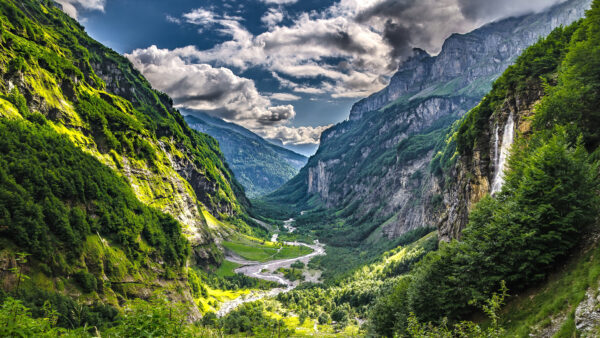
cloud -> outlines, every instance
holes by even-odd
[[[169,22],[177,24],[181,24],[181,19],[174,17],[170,15],[166,15],[166,20]]]
[[[297,128],[285,126],[278,126],[264,130],[261,134],[264,138],[274,140],[279,140],[286,144],[292,144],[296,145],[305,144],[319,144],[321,133],[332,126],[330,125],[326,126],[312,127],[297,127]]]
[[[268,27],[272,27],[276,25],[284,20],[284,15],[283,11],[279,8],[271,8],[262,16],[261,21]]]
[[[207,28],[212,28],[216,26],[215,31],[225,35],[229,35],[236,40],[242,40],[251,38],[252,35],[239,23],[244,19],[236,16],[223,15],[219,15],[209,10],[199,8],[187,13],[183,14],[182,18],[189,24],[200,26],[199,32],[203,32]]]
[[[262,2],[268,4],[287,5],[296,3],[299,0],[259,0]]]
[[[104,12],[104,8],[107,0],[56,0],[57,3],[61,5],[63,11],[75,19],[78,19],[78,15],[80,10],[85,10],[90,11],[95,10]]]
[[[287,93],[274,93],[268,96],[273,100],[282,101],[297,101],[301,99],[301,97],[293,94]]]
[[[501,1],[493,0],[458,0],[461,11],[466,18],[473,20],[493,20],[506,17],[522,15],[533,12],[538,12],[556,4],[565,2],[567,0],[530,0],[526,1],[518,0],[505,0]]]
[[[292,127],[287,125],[296,115],[293,105],[273,105],[269,99],[258,92],[252,80],[237,76],[230,70],[226,68],[217,68],[207,64],[197,64],[189,63],[176,53],[165,49],[160,49],[154,46],[145,49],[139,49],[126,56],[144,75],[152,84],[156,88],[169,94],[173,99],[177,107],[206,112],[244,126],[256,132],[266,138],[280,140],[286,144],[315,144],[319,142],[320,133],[327,127]],[[274,99],[283,101],[300,98],[291,94],[279,93],[270,95]]]
[[[563,0],[504,0],[340,0],[320,12],[300,13],[293,17],[285,17],[282,5],[295,3],[295,0],[260,0],[264,3],[277,6],[268,10],[261,19],[268,29],[261,33],[252,33],[244,27],[244,18],[217,13],[211,8],[198,8],[170,20],[196,26],[201,32],[207,29],[227,37],[225,41],[203,51],[192,45],[171,50],[160,50],[154,47],[134,51],[128,56],[156,87],[170,94],[179,106],[207,111],[243,125],[266,137],[291,142],[315,141],[322,128],[291,128],[288,123],[296,116],[292,105],[274,106],[270,100],[287,102],[301,98],[296,94],[327,96],[334,98],[358,98],[367,96],[385,87],[400,62],[410,55],[414,47],[425,49],[432,55],[439,52],[445,39],[453,33],[465,33],[489,21],[533,11],[538,11]],[[280,88],[290,93],[260,94],[253,81],[233,74],[255,67],[266,70],[279,82]]]

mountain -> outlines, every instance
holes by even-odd
[[[156,290],[168,291],[171,300],[193,303],[192,291],[188,285],[189,267],[205,267],[219,264],[224,257],[218,246],[224,237],[243,228],[248,201],[227,165],[216,140],[189,127],[168,96],[152,89],[148,82],[127,59],[91,39],[80,24],[62,12],[53,1],[21,0],[2,0],[0,4],[0,135],[0,268],[2,272],[2,289],[33,300],[41,307],[46,298],[71,303],[70,297],[82,302],[91,317],[98,315],[96,303],[117,308],[127,298],[146,298]],[[241,227],[225,226],[217,220],[230,220]],[[20,275],[34,276],[26,288]],[[200,317],[194,306],[190,317]]]
[[[430,168],[441,191],[438,233],[441,240],[439,250],[429,255],[394,287],[393,296],[382,296],[374,315],[379,332],[397,332],[444,329],[415,325],[415,321],[440,323],[442,318],[455,323],[483,309],[498,336],[540,337],[597,336],[600,324],[597,313],[600,274],[595,272],[600,264],[595,258],[600,250],[598,212],[600,125],[600,75],[600,1],[594,1],[585,18],[565,27],[560,27],[525,51],[495,82],[492,89],[481,102],[451,128],[435,149],[436,154]],[[399,318],[404,324],[388,321]]]
[[[447,39],[439,55],[431,56],[421,50],[415,50],[412,57],[402,64],[387,88],[355,104],[348,120],[323,132],[319,149],[297,176],[264,200],[300,210],[312,210],[320,214],[321,224],[312,228],[331,243],[338,245],[352,245],[363,242],[371,243],[383,238],[394,238],[419,227],[435,227],[446,212],[444,202],[445,195],[441,186],[429,169],[431,161],[443,143],[451,125],[477,104],[492,87],[492,83],[524,50],[557,27],[569,24],[582,17],[590,4],[590,0],[571,0],[542,12],[503,20],[486,25],[470,33],[453,35]],[[331,228],[325,224],[341,224]]]
[[[306,157],[269,142],[259,136],[240,126],[200,112],[191,113],[184,118],[191,128],[214,137],[219,143],[221,149],[236,178],[244,187],[249,197],[257,197],[274,191],[298,173],[299,169],[303,167],[307,161]]]

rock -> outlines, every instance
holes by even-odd
[[[596,288],[591,288],[587,291],[584,299],[578,306],[575,312],[575,322],[578,332],[580,332],[582,337],[591,337],[595,336],[600,328],[600,287],[594,287]]]

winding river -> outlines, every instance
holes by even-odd
[[[317,241],[312,244],[308,244],[297,242],[284,242],[285,245],[304,246],[311,248],[313,252],[307,255],[295,258],[269,261],[264,263],[249,261],[231,255],[226,257],[226,260],[243,265],[235,270],[236,273],[241,273],[250,277],[276,282],[284,286],[266,291],[255,291],[227,302],[222,303],[217,314],[218,317],[222,317],[238,307],[243,303],[256,301],[266,297],[273,297],[279,294],[289,292],[299,285],[300,281],[293,282],[283,277],[275,271],[281,268],[290,268],[293,263],[300,261],[306,265],[313,258],[321,255],[325,255],[325,246]],[[320,274],[312,274],[304,273],[305,281],[312,282],[318,282]]]

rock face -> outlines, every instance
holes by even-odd
[[[297,177],[278,192],[291,196],[303,189],[309,196],[317,195],[327,207],[338,209],[352,209],[351,218],[366,215],[380,223],[381,230],[389,237],[396,237],[416,228],[441,224],[442,238],[456,237],[465,223],[469,208],[490,190],[496,170],[490,159],[499,159],[501,152],[490,154],[487,148],[475,153],[473,158],[461,160],[452,173],[458,178],[451,188],[432,176],[428,170],[436,140],[443,140],[445,129],[476,105],[491,88],[492,84],[523,50],[560,25],[566,25],[582,17],[591,0],[572,0],[540,13],[494,22],[465,35],[454,34],[446,41],[440,54],[432,57],[422,50],[415,50],[412,57],[402,64],[385,89],[355,104],[348,120],[333,127],[323,133],[320,148]],[[492,152],[496,141],[501,148],[506,122],[513,111],[515,129],[523,125],[522,117],[538,96],[532,93],[530,97],[517,97],[500,112],[490,127],[490,139]],[[498,137],[493,137],[496,126],[500,128]],[[467,173],[476,173],[474,179]]]
[[[438,235],[441,240],[448,241],[453,238],[459,238],[461,232],[467,224],[469,212],[475,204],[481,200],[485,195],[497,192],[501,189],[503,183],[502,174],[506,166],[506,159],[508,150],[516,138],[524,136],[530,131],[530,120],[535,106],[543,96],[542,84],[538,82],[525,89],[506,98],[502,106],[490,118],[482,136],[484,140],[473,152],[471,156],[460,156],[449,174],[451,178],[442,190],[445,211],[441,213],[437,222]],[[438,185],[442,186],[445,182],[439,180]]]
[[[600,297],[598,294],[598,288],[590,288],[586,293],[585,297],[578,306],[575,312],[575,323],[578,333],[580,333],[582,337],[595,337],[600,326]]]
[[[508,19],[487,25],[467,34],[454,34],[446,40],[439,55],[431,56],[421,49],[415,49],[412,57],[400,66],[398,71],[392,78],[388,87],[377,93],[356,103],[351,109],[350,120],[358,120],[366,113],[375,111],[399,99],[431,96],[437,91],[446,91],[454,89],[462,89],[467,95],[482,96],[489,92],[491,81],[503,72],[525,48],[536,42],[540,37],[548,35],[553,29],[561,25],[566,25],[582,17],[591,2],[587,0],[571,0],[566,3],[540,14]]]

